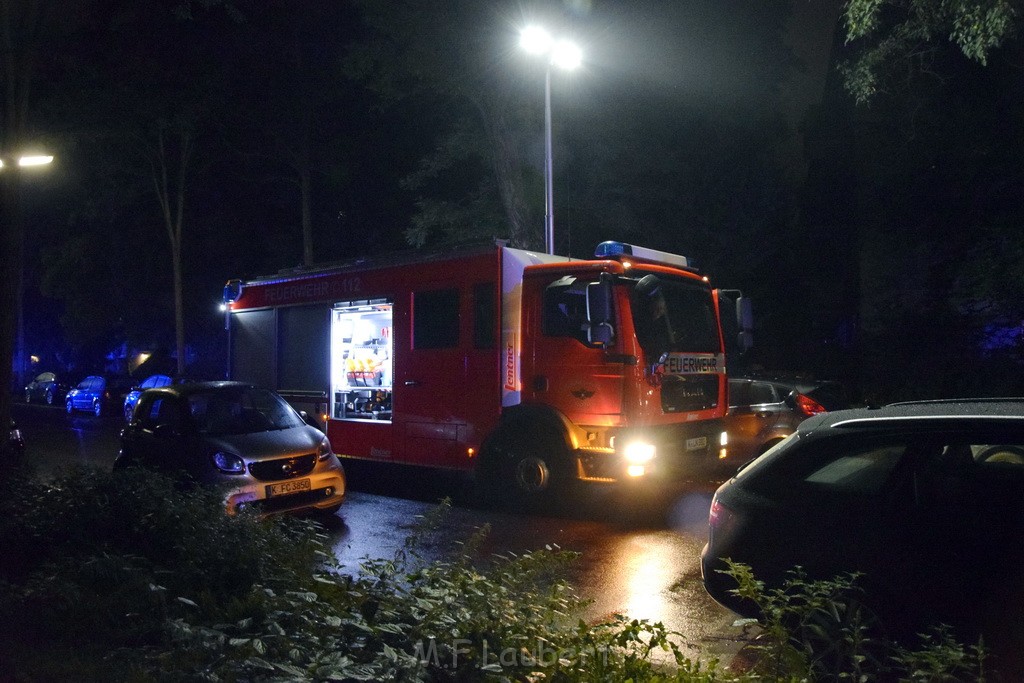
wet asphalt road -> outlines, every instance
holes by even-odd
[[[580,595],[593,601],[583,618],[595,621],[617,614],[662,623],[683,635],[689,656],[703,661],[715,656],[727,663],[743,644],[741,630],[732,626],[735,615],[716,604],[706,595],[700,580],[699,555],[706,531],[706,517],[714,484],[700,484],[650,500],[591,491],[573,497],[560,511],[543,514],[518,514],[492,508],[472,499],[467,480],[448,473],[354,462],[346,463],[350,489],[345,503],[327,533],[342,567],[355,572],[365,558],[390,558],[401,549],[422,515],[429,513],[443,497],[452,500],[452,508],[438,528],[423,535],[419,549],[425,558],[444,557],[486,523],[491,529],[481,551],[486,554],[518,553],[554,546],[580,554],[568,577]],[[67,416],[60,408],[15,404],[13,413],[27,441],[27,455],[38,476],[50,477],[75,464],[109,468],[117,454],[120,417]]]

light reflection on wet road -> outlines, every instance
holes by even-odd
[[[710,600],[700,583],[699,553],[704,540],[711,487],[697,488],[661,502],[654,512],[634,517],[614,511],[630,509],[631,500],[590,500],[559,514],[533,515],[514,514],[478,505],[467,498],[465,481],[449,475],[402,468],[378,469],[356,462],[348,466],[351,491],[329,532],[329,540],[343,568],[355,572],[363,558],[392,558],[415,528],[419,517],[430,512],[442,497],[452,498],[453,506],[439,528],[424,535],[420,549],[426,559],[445,556],[486,523],[491,529],[480,551],[485,555],[532,551],[551,545],[580,554],[567,576],[580,595],[592,601],[583,618],[591,622],[608,619],[615,614],[662,623],[683,635],[689,656],[704,660],[716,655],[726,662],[741,645],[733,614]],[[26,438],[28,456],[39,476],[48,477],[75,464],[109,468],[116,456],[120,419],[85,415],[70,417],[57,408],[16,405],[14,414]]]

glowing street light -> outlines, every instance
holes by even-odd
[[[578,67],[582,61],[582,52],[579,47],[567,40],[555,40],[544,28],[537,26],[528,26],[520,32],[520,45],[527,53],[548,57],[545,72],[545,244],[547,253],[554,255],[553,189],[551,103],[550,98],[552,65],[564,70],[570,71]]]
[[[28,167],[48,165],[53,161],[54,157],[51,155],[28,155],[17,158],[17,166],[22,167]],[[0,168],[5,168],[8,164],[3,161],[3,159],[0,159]]]

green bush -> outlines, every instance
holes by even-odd
[[[218,491],[181,490],[159,474],[81,471],[47,484],[21,477],[0,483],[0,668],[17,681],[687,681],[806,680],[825,675],[815,646],[784,626],[786,611],[842,609],[833,584],[801,583],[795,593],[765,591],[741,565],[735,567],[742,591],[769,608],[758,646],[766,648],[759,667],[746,674],[688,660],[681,652],[682,637],[660,624],[618,617],[604,624],[586,624],[578,618],[585,604],[564,579],[564,568],[576,556],[553,547],[519,555],[479,558],[485,528],[453,550],[450,559],[426,562],[417,551],[422,534],[446,515],[447,503],[437,507],[393,558],[367,559],[354,577],[340,571],[316,523],[294,518],[259,519],[251,515],[226,516]],[[942,680],[946,673],[970,670],[971,662],[951,639],[943,639],[920,651],[896,653],[918,680]],[[869,678],[880,662],[861,656],[866,650],[854,632],[837,630],[846,667]]]
[[[757,652],[753,673],[772,680],[793,675],[803,680],[839,680],[862,681],[878,680],[919,681],[984,681],[986,651],[982,643],[968,647],[956,641],[942,624],[919,636],[920,642],[918,649],[909,649],[885,637],[885,626],[865,603],[864,595],[857,582],[861,575],[853,573],[826,580],[809,581],[801,567],[794,568],[780,587],[767,587],[755,577],[749,566],[727,560],[728,569],[724,572],[737,581],[737,596],[756,605],[761,615],[757,637],[751,648]]]

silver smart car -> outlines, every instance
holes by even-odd
[[[271,390],[236,382],[199,382],[144,390],[130,422],[121,432],[121,450],[114,464],[115,470],[138,464],[201,484],[224,487],[228,512],[232,514],[243,508],[252,508],[263,514],[317,510],[333,515],[340,507],[346,491],[345,473],[325,434],[311,425],[282,398]]]

